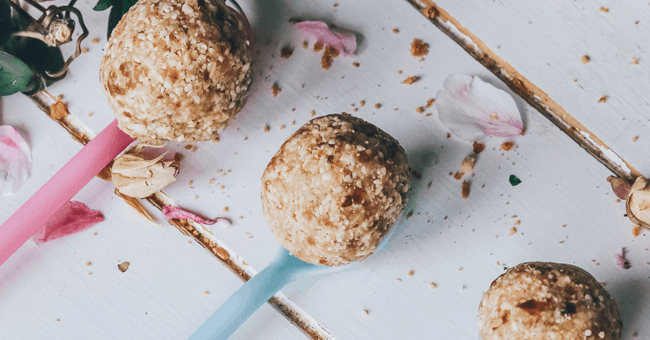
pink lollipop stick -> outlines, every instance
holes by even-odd
[[[130,144],[135,140],[120,130],[117,125],[117,120],[115,120],[92,140],[44,185],[7,220],[0,227],[0,266],[19,248],[53,215],[111,161]]]

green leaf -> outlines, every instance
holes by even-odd
[[[9,95],[26,90],[31,78],[32,73],[30,67],[19,59],[8,53],[0,51],[0,96],[4,96]]]
[[[136,4],[137,0],[123,0],[123,14],[126,14],[131,7]]]
[[[94,11],[102,11],[107,9],[113,6],[111,0],[99,0],[95,6],[93,8]]]
[[[122,9],[122,4],[121,2],[117,2],[111,9],[109,16],[108,23],[107,34],[107,38],[110,38],[110,36],[112,32],[115,27],[119,22],[120,21],[123,14]]]
[[[514,174],[509,176],[509,181],[512,186],[516,186],[523,182],[517,177]]]

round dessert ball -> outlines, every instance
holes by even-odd
[[[140,0],[131,8],[114,29],[107,44],[101,64],[100,76],[103,89],[123,131],[142,142],[157,143],[165,141],[189,142],[219,139],[219,134],[235,117],[245,104],[251,81],[251,45],[243,24],[234,10],[226,6],[223,0]]]
[[[410,173],[405,151],[394,138],[368,122],[344,113],[325,116],[312,119],[287,139],[269,163],[262,177],[262,200],[264,216],[271,230],[284,247],[301,260],[315,264],[334,266],[362,260],[370,256],[398,218],[405,206],[405,195],[409,188]]]
[[[535,262],[529,262],[513,267],[493,281],[488,291],[484,294],[479,307],[479,331],[483,340],[619,340],[622,334],[622,323],[617,306],[605,289],[589,273],[578,267],[566,264]]]

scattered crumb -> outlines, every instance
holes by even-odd
[[[588,63],[590,61],[590,57],[586,55],[583,55],[581,59],[581,63],[584,64]]]
[[[281,125],[280,128],[280,130],[284,130],[286,127],[286,125]]]
[[[188,184],[191,186],[192,185],[194,181],[192,180],[190,180]]]
[[[500,149],[500,150],[509,151],[513,148],[515,142],[509,141],[501,144]]]
[[[451,137],[451,133],[448,132],[446,136],[447,140],[448,139]]]
[[[313,49],[314,52],[320,52],[324,47],[324,43],[321,41],[319,41],[314,44]]]
[[[326,70],[329,70],[333,62],[334,58],[338,57],[339,53],[340,53],[339,50],[331,46],[328,46],[325,50],[325,51],[321,59],[321,67]]]
[[[470,187],[468,182],[466,181],[465,180],[462,184],[462,197],[463,199],[467,199],[469,197]]]
[[[88,272],[87,276],[88,275],[92,275],[92,272]]]
[[[490,113],[489,116],[491,120],[498,120],[499,118],[497,114],[493,112],[494,113]]]
[[[225,189],[225,186],[224,185],[220,185],[220,189],[223,190]]]
[[[463,175],[460,172],[457,172],[453,174],[453,178],[457,180],[463,179],[462,178]]]
[[[471,156],[467,156],[461,163],[461,172],[460,170],[461,175],[467,174],[473,170],[475,166],[475,158]]]
[[[604,95],[599,98],[598,103],[606,103],[606,102],[608,98],[608,96],[606,95]]]
[[[638,237],[641,233],[641,227],[638,225],[634,225],[632,229],[632,234],[634,237]]]
[[[67,108],[67,105],[60,100],[58,97],[56,102],[50,106],[50,114],[51,118],[56,120],[60,120],[64,118],[70,114]]]
[[[408,76],[402,83],[402,84],[406,84],[408,85],[412,84],[420,79],[419,78],[418,76]]]
[[[278,84],[276,83],[275,82],[272,86],[271,91],[274,97],[277,97],[280,92],[282,91]]]
[[[286,45],[281,49],[280,54],[281,58],[287,59],[291,57],[294,51],[294,50],[290,45]]]
[[[192,242],[191,240],[186,242],[189,244],[193,243]]]
[[[292,121],[291,126],[294,126],[295,125],[295,121]]]
[[[369,311],[367,310],[362,310],[360,314],[362,315],[360,316],[367,316],[369,315]]]
[[[93,114],[91,111],[89,114],[88,112],[88,117],[92,117],[93,115]]]
[[[420,106],[421,107],[417,107],[415,111],[417,112],[415,113],[423,113],[424,111],[424,107]]]
[[[207,291],[204,291],[205,296],[206,295],[209,295],[209,291],[205,290]]]
[[[81,53],[85,54],[88,53],[89,49],[88,51],[88,48],[81,48]]]
[[[94,237],[95,236],[99,234],[96,232],[93,233]]]
[[[399,33],[399,29],[395,28],[391,31],[396,34]]]
[[[271,130],[270,129],[269,125],[266,125],[264,128],[264,132],[267,133]]]
[[[473,142],[473,153],[476,154],[480,154],[485,149],[485,145],[483,143],[475,142],[477,141]]]
[[[311,114],[312,117],[316,115],[316,111],[314,109],[313,111],[312,109]]]
[[[194,198],[195,198],[195,200],[199,198],[198,194],[197,196],[196,194]]]
[[[229,208],[228,207],[224,207],[223,210],[224,214],[226,212],[228,212]]]
[[[609,9],[601,6],[599,9],[600,12],[608,13],[609,11]]]
[[[375,109],[379,109],[381,106],[381,104],[377,103],[374,105]]]
[[[334,2],[333,7],[338,7],[339,5],[339,3],[335,3]]]
[[[519,226],[521,223],[521,221],[519,220],[515,221],[514,224],[515,226]]]
[[[365,100],[361,100],[359,104],[361,106],[359,107],[364,107],[365,105]]]
[[[512,215],[511,218],[513,219],[517,218],[517,215]]]
[[[130,263],[128,262],[124,262],[119,264],[118,265],[118,269],[122,272],[126,272],[128,269],[130,265]]]
[[[211,179],[209,179],[209,185],[212,185],[214,183],[215,179],[213,178]]]
[[[409,276],[413,276],[414,275],[414,271],[413,270],[409,270],[408,274]]]
[[[303,41],[302,45],[304,49],[308,49],[309,44],[308,41]]]
[[[638,136],[634,136],[632,139],[632,142],[637,142],[639,137]]]
[[[431,289],[435,289],[437,286],[434,282],[430,282],[429,285],[429,286]]]
[[[517,231],[518,230],[514,227],[511,227],[510,231],[509,232],[508,236],[510,236],[514,235]]]
[[[428,55],[429,44],[422,41],[422,40],[415,38],[411,44],[411,48],[410,51],[412,56],[415,57],[422,57]]]
[[[430,108],[433,104],[435,102],[435,98],[429,98],[427,101],[426,108]]]
[[[59,320],[61,319],[56,319],[57,322],[61,321]]]
[[[243,219],[243,216],[239,216],[238,219],[241,219],[239,220]]]
[[[402,70],[398,70],[398,74],[402,75],[401,74],[404,72]]]
[[[458,271],[462,271],[463,269],[464,268],[460,267],[459,266]]]
[[[353,111],[353,112],[357,112],[358,110],[358,108],[354,108]]]
[[[100,39],[98,38],[94,38],[90,41],[94,44],[95,44],[99,43]]]
[[[90,266],[91,264],[91,262],[87,261],[86,263],[85,261],[85,266]]]
[[[426,113],[425,116],[427,117],[432,116],[432,113]]]
[[[360,65],[360,63],[358,62],[353,62],[352,64],[353,66],[358,68]]]
[[[638,65],[639,63],[639,59],[634,57],[633,56],[631,63],[630,61],[630,65]]]
[[[568,225],[564,224],[563,223],[562,228],[566,228],[566,226]]]

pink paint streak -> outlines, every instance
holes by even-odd
[[[231,222],[228,218],[218,217],[214,219],[208,219],[186,210],[180,207],[175,207],[167,205],[169,206],[164,206],[163,211],[165,218],[170,219],[188,219],[201,224],[210,225],[214,224],[218,222],[226,223],[230,226]]]
[[[98,211],[93,210],[81,202],[73,201],[67,201],[61,209],[56,212],[34,235],[34,243],[41,244],[59,238],[79,232],[89,228],[98,223],[104,220],[103,215]]]

